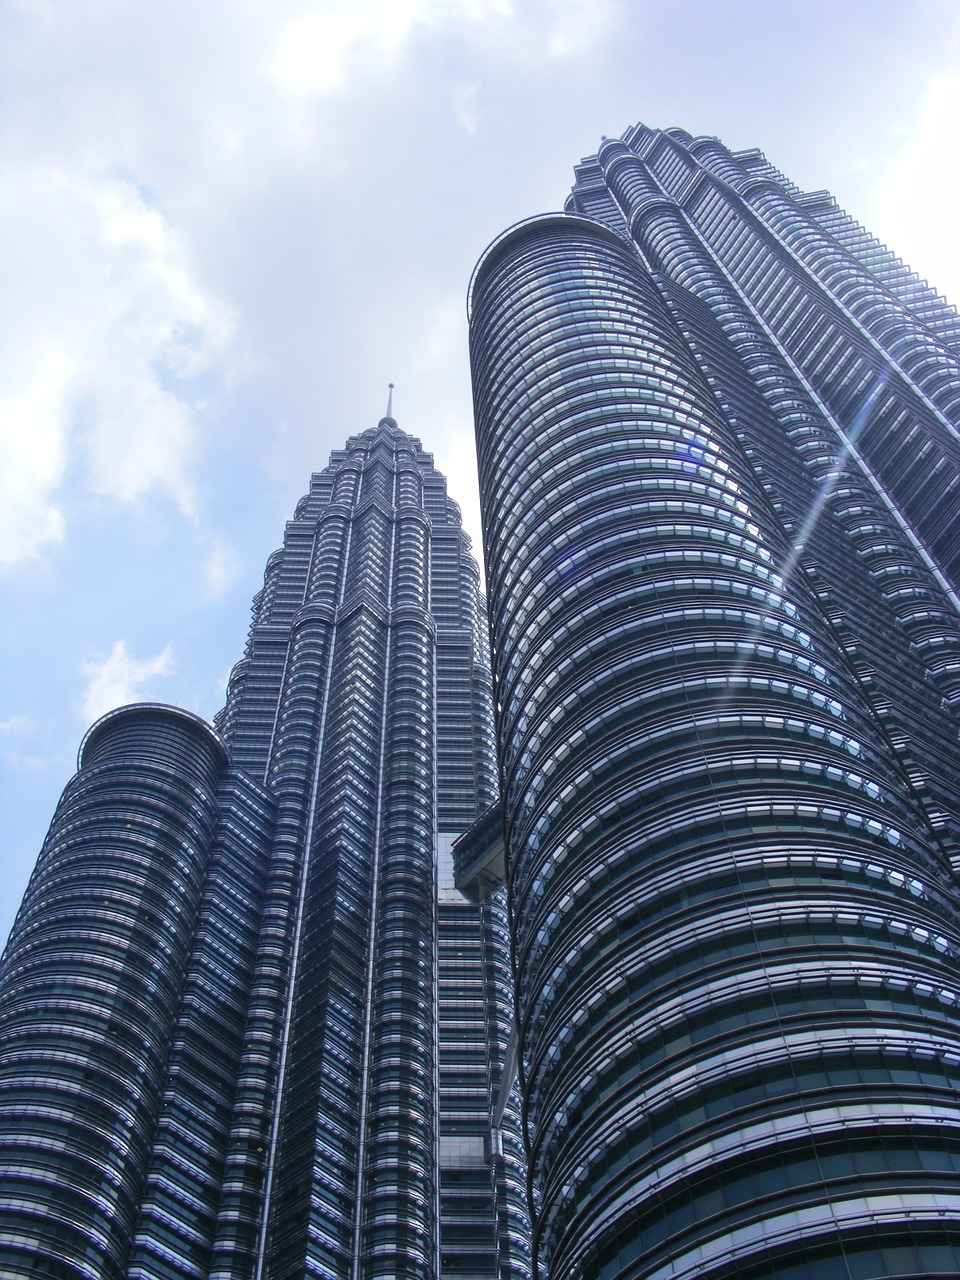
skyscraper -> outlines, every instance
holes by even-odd
[[[489,670],[477,571],[454,504],[429,455],[388,416],[334,454],[298,507],[257,595],[246,654],[234,670],[217,729],[176,708],[141,705],[113,711],[89,731],[31,881],[0,969],[0,1265],[2,1275],[98,1280],[278,1280],[289,1277],[503,1280],[528,1274],[518,1128],[508,1105],[492,1150],[491,1117],[500,1089],[511,1014],[503,905],[472,906],[452,886],[449,847],[496,795]]]
[[[471,286],[471,339],[516,992],[519,1075],[529,1166],[534,1262],[541,1280],[819,1279],[960,1274],[960,940],[958,934],[960,615],[960,327],[955,313],[822,193],[801,194],[756,151],[732,153],[716,140],[638,126],[580,163],[566,213],[534,218],[506,232],[482,257]],[[460,859],[465,885],[484,860],[477,840]]]

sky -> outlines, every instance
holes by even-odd
[[[513,221],[563,206],[576,161],[636,122],[718,136],[731,148],[758,147],[801,188],[825,189],[950,299],[960,302],[960,246],[956,232],[960,74],[960,0],[202,0],[9,0],[0,10],[0,629],[0,938],[5,937],[85,729],[110,707],[140,699],[173,703],[212,717],[246,636],[251,599],[297,501],[334,447],[377,422],[395,382],[394,416],[433,453],[479,544],[465,309],[468,278],[484,247]]]

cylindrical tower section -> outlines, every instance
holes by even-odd
[[[513,228],[488,251],[471,285],[472,353],[506,832],[522,1085],[539,1276],[560,1280],[783,1275],[800,1254],[825,1275],[851,1255],[894,1261],[900,1250],[957,1243],[934,1202],[960,1206],[960,1111],[948,1085],[960,1060],[953,904],[942,863],[926,843],[876,724],[804,583],[785,584],[789,542],[655,288],[620,238],[586,219],[553,215]]]
[[[123,1277],[138,1208],[208,857],[218,817],[217,784],[227,762],[225,750],[210,728],[197,717],[171,707],[136,705],[110,713],[91,729],[82,745],[79,772],[65,790],[20,911],[0,969],[0,1171],[5,1214],[0,1269],[4,1277],[54,1275],[64,1280],[110,1280]]]

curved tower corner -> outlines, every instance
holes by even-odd
[[[199,718],[171,707],[136,704],[108,714],[88,732],[81,751],[79,772],[64,791],[0,965],[0,1160],[3,1166],[3,1233],[0,1242],[0,1271],[7,1276],[52,1275],[93,1280],[118,1280],[125,1276],[144,1191],[202,894],[219,814],[218,789],[228,761],[223,744]]]
[[[734,363],[721,335],[700,326],[695,302],[663,287],[621,234],[580,217],[549,216],[522,224],[494,243],[475,274],[471,292],[471,345],[507,847],[507,876],[516,973],[520,1067],[538,1275],[551,1280],[637,1280],[641,1277],[887,1275],[957,1266],[960,1153],[957,892],[934,816],[922,803],[866,684],[817,595],[816,562],[798,572],[795,536],[747,448],[766,432],[773,448],[778,423],[758,415],[752,441],[725,407],[707,358]],[[599,181],[594,199],[616,227],[619,208]],[[838,532],[840,558],[856,574],[857,549]]]

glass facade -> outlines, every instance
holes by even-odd
[[[257,926],[255,909],[273,805],[261,788],[231,771],[223,743],[197,718],[172,708],[139,706],[112,713],[96,724],[82,744],[79,773],[66,789],[27,891],[0,968],[0,1270],[6,1276],[108,1279],[137,1274],[195,1276],[213,1227],[236,1082],[236,1065]],[[232,802],[233,821],[221,823],[224,807]]]
[[[216,732],[188,713],[149,705],[121,709],[94,726],[83,745],[79,772],[64,794],[0,969],[0,1271],[12,1277],[238,1280],[420,1278],[430,1280],[523,1280],[529,1273],[528,1229],[516,1097],[499,1106],[510,1019],[509,960],[502,902],[468,903],[445,870],[451,841],[497,800],[491,686],[478,570],[445,483],[417,442],[387,417],[336,453],[299,505],[256,599],[246,654],[234,670]]]
[[[952,1082],[960,1066],[957,861],[960,765],[956,703],[960,635],[956,591],[957,317],[821,193],[803,197],[756,152],[731,154],[715,141],[637,127],[581,163],[567,213],[535,218],[508,231],[484,254],[471,286],[471,339],[517,1012],[519,1084],[528,1161],[535,1275],[553,1280],[703,1277],[857,1278],[960,1273],[960,1111]]]

